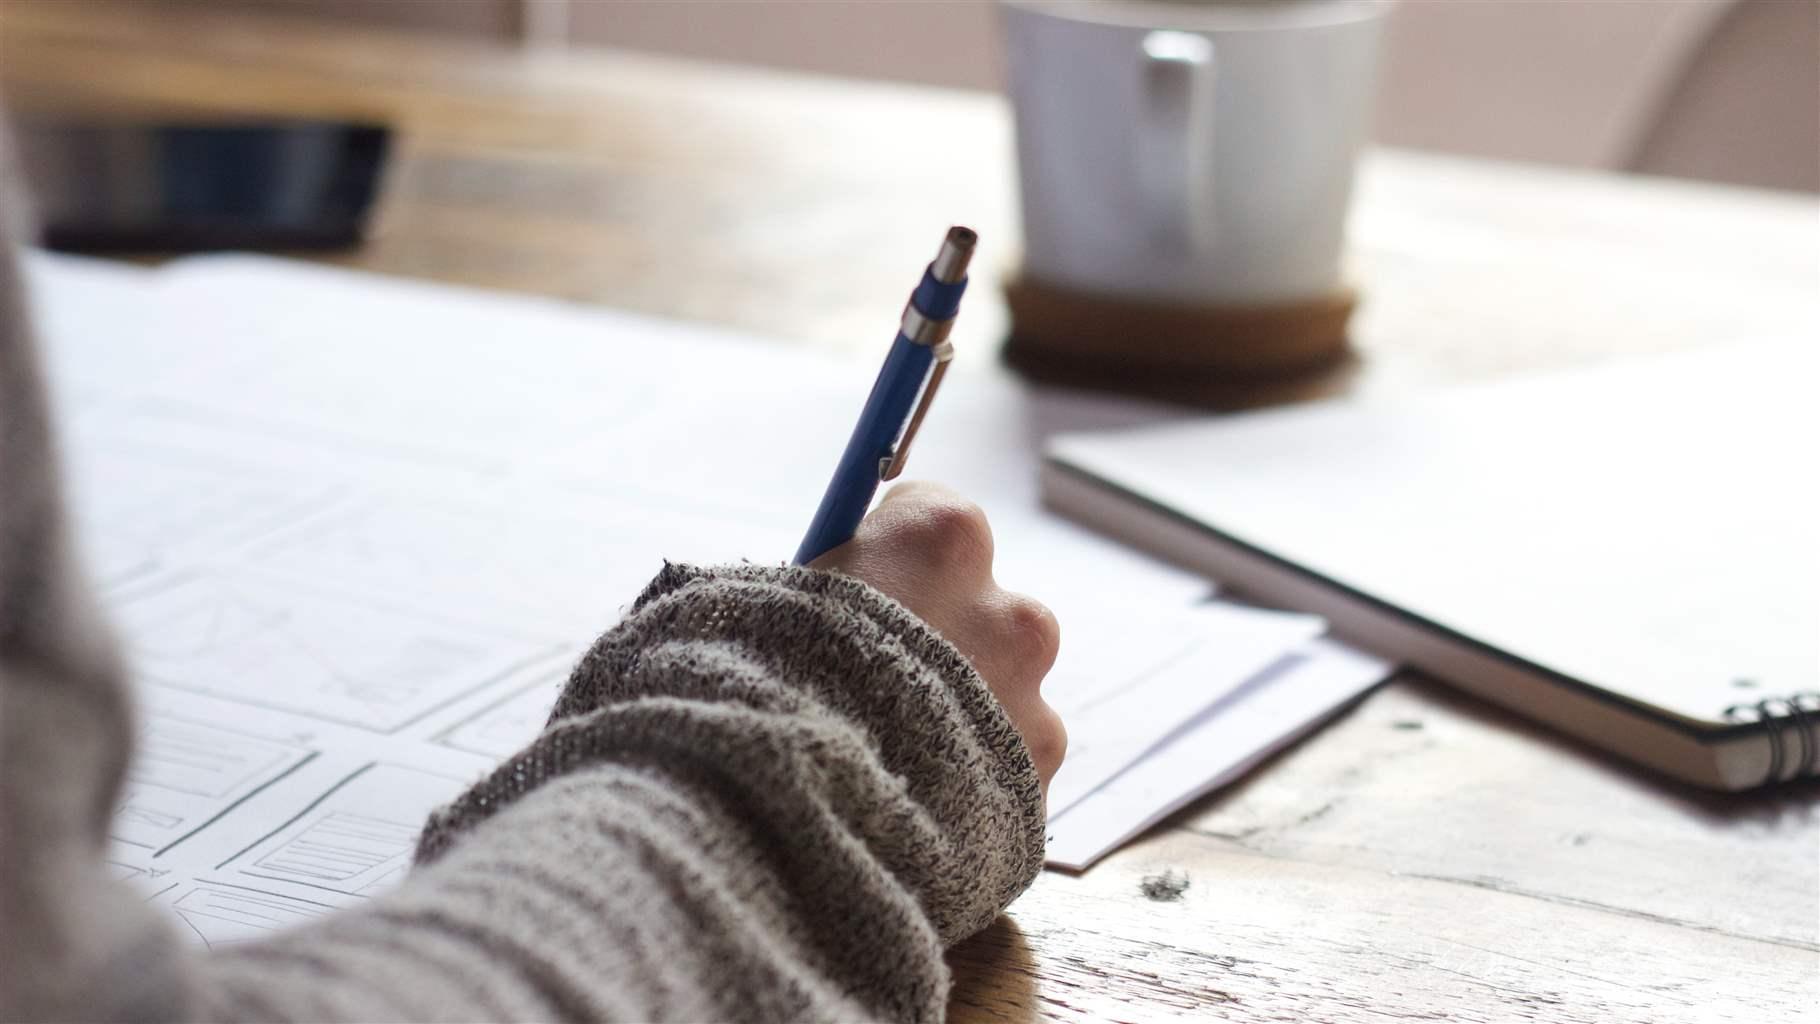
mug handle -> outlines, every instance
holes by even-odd
[[[1171,250],[1185,255],[1197,251],[1208,231],[1212,145],[1214,46],[1205,36],[1182,31],[1158,30],[1145,33],[1140,42],[1143,102],[1136,127],[1135,153],[1140,191],[1154,238]]]

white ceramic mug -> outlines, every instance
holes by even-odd
[[[1379,0],[1281,0],[1245,3],[1005,0],[1000,5],[1017,133],[1028,278],[1064,288],[1203,304],[1264,304],[1324,296],[1340,286],[1343,237],[1356,160],[1368,129],[1386,3]]]

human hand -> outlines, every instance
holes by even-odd
[[[992,577],[993,538],[983,511],[948,489],[928,483],[909,482],[895,486],[862,522],[853,539],[812,561],[810,567],[837,571],[866,582],[901,603],[959,649],[987,683],[1029,748],[1045,793],[1064,756],[1067,734],[1058,715],[1041,697],[1040,686],[1059,651],[1059,624],[1049,609],[1035,599],[1002,590]]]

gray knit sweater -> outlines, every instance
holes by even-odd
[[[210,954],[184,945],[135,892],[104,873],[105,834],[130,751],[128,699],[116,650],[72,564],[39,372],[22,308],[16,264],[0,236],[0,1019],[609,1019],[668,1020],[941,1019],[949,983],[942,950],[988,923],[1034,879],[1043,859],[1040,787],[1025,745],[965,658],[904,608],[859,581],[807,569],[667,567],[576,668],[543,736],[427,823],[413,873],[392,892],[303,928]]]

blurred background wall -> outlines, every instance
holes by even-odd
[[[1402,0],[1391,24],[1375,134],[1381,142],[1480,156],[1693,177],[1750,185],[1820,191],[1820,0]],[[615,46],[693,57],[963,88],[997,89],[1002,70],[990,0],[164,0],[209,3],[458,33],[532,46]]]

